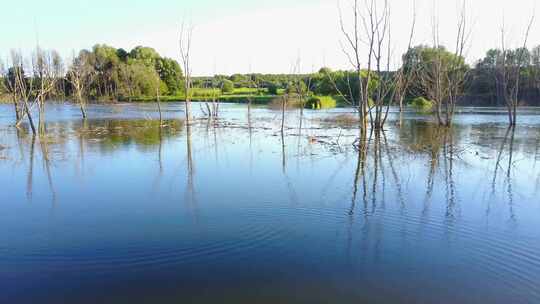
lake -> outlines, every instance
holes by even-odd
[[[401,119],[392,111],[385,133],[370,133],[364,144],[357,142],[358,129],[347,121],[334,119],[353,112],[349,109],[304,111],[301,130],[298,110],[287,111],[285,135],[280,133],[281,112],[257,106],[248,114],[246,105],[222,104],[219,122],[198,119],[189,127],[185,124],[182,103],[163,104],[165,124],[160,129],[155,104],[89,105],[88,120],[82,121],[77,107],[69,104],[50,104],[47,111],[46,136],[32,138],[26,125],[15,129],[12,105],[0,105],[0,230],[0,303],[531,303],[540,303],[540,108],[523,108],[517,129],[507,130],[507,116],[502,108],[460,108],[452,131],[435,128],[430,117],[407,111]],[[202,117],[200,104],[194,104],[195,117]]]

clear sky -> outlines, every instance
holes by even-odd
[[[307,72],[325,66],[336,68],[349,68],[347,61],[341,50],[340,43],[343,39],[339,29],[337,0],[116,0],[10,0],[0,4],[0,55],[5,57],[12,48],[28,51],[35,46],[37,36],[42,47],[57,49],[64,56],[69,57],[74,49],[89,48],[98,42],[128,49],[138,45],[152,46],[163,55],[178,59],[178,37],[180,25],[183,19],[191,20],[194,26],[193,71],[198,75],[243,73],[248,72],[291,73],[293,64],[300,56],[302,72]],[[467,56],[468,62],[473,62],[484,54],[487,49],[500,45],[500,30],[503,20],[508,31],[507,43],[513,47],[520,44],[528,20],[534,11],[538,11],[535,0],[469,0],[470,14],[474,24],[473,38]],[[450,47],[455,37],[457,12],[460,0],[417,0],[418,21],[415,44],[429,43],[431,35],[431,17],[435,10],[441,18],[441,40]],[[413,0],[391,0],[395,61],[404,50],[411,21]],[[529,46],[540,45],[540,11],[531,33]],[[345,19],[349,16],[348,0],[340,0]]]

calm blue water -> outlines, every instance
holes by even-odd
[[[222,105],[221,121],[212,124],[200,118],[187,130],[181,104],[164,104],[166,121],[160,131],[154,104],[90,106],[88,122],[81,121],[77,107],[59,104],[48,106],[46,135],[33,139],[25,125],[19,130],[13,127],[12,106],[0,104],[0,287],[0,303],[540,303],[540,109],[525,109],[520,119],[521,125],[513,132],[506,131],[506,115],[498,109],[461,108],[453,130],[444,132],[431,125],[429,117],[407,112],[400,125],[394,112],[384,134],[370,134],[364,155],[353,146],[359,132],[351,125],[336,123],[334,119],[351,111],[346,109],[305,113],[303,129],[299,131],[299,111],[288,111],[284,138],[280,133],[280,113],[263,108],[253,108],[249,124],[246,106]]]

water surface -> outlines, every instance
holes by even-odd
[[[506,116],[501,109],[461,108],[452,131],[436,129],[429,117],[407,111],[400,122],[397,114],[393,112],[386,132],[369,134],[365,148],[357,146],[358,129],[334,118],[351,110],[305,111],[301,130],[298,111],[288,111],[284,137],[280,131],[280,112],[255,107],[249,114],[243,105],[223,105],[220,121],[212,123],[200,118],[188,128],[183,120],[182,104],[166,104],[164,126],[160,129],[154,104],[93,105],[89,109],[89,120],[81,121],[77,107],[63,104],[49,105],[45,136],[33,138],[25,125],[19,130],[13,127],[12,106],[0,105],[0,217],[0,303],[540,303],[540,109],[524,109],[516,131],[506,129]]]

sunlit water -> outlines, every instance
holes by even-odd
[[[280,131],[280,112],[255,107],[249,116],[245,105],[223,105],[219,123],[199,119],[187,130],[182,104],[164,104],[165,125],[160,131],[155,104],[135,105],[90,106],[88,121],[83,122],[76,106],[50,105],[47,114],[46,135],[33,139],[26,124],[16,130],[11,105],[0,105],[0,268],[1,303],[540,303],[540,110],[524,109],[516,132],[507,131],[505,114],[499,109],[461,108],[452,132],[437,130],[427,116],[407,112],[399,126],[398,115],[393,112],[383,135],[370,134],[364,155],[354,144],[359,132],[352,126],[331,120],[349,109],[304,112],[303,130],[299,130],[299,111],[288,111],[284,138]],[[196,116],[201,117],[198,103]]]

